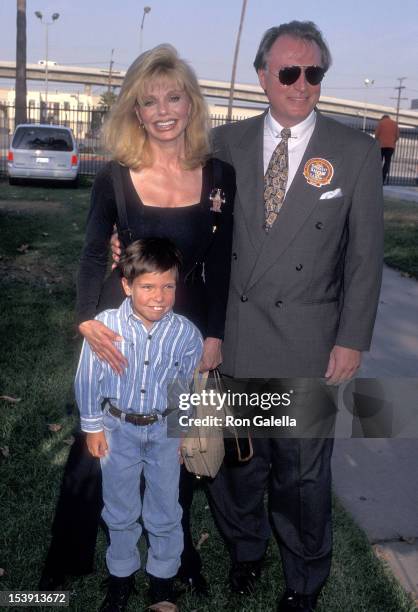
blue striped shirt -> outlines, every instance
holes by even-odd
[[[119,309],[107,310],[95,317],[121,336],[124,340],[114,343],[129,361],[122,375],[116,374],[106,362],[99,359],[85,340],[83,344],[75,380],[75,394],[80,413],[82,430],[88,432],[96,432],[103,430],[101,404],[106,397],[122,411],[146,414],[158,412],[162,413],[167,407],[167,389],[175,381],[191,382],[193,372],[201,357],[203,343],[201,334],[193,324],[186,318],[170,311],[148,331],[140,319],[133,312],[130,298],[126,298]]]

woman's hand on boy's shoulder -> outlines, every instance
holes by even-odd
[[[121,352],[115,347],[114,342],[123,340],[122,337],[99,321],[93,319],[84,322],[79,325],[79,331],[87,341],[93,351],[100,360],[107,362],[116,373],[120,375],[123,374],[124,369],[128,364],[127,360]]]
[[[108,451],[108,447],[104,431],[100,431],[98,432],[88,432],[86,438],[87,446],[90,453],[93,457],[100,458],[106,456]]]

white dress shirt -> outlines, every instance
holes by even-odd
[[[306,119],[291,128],[291,136],[288,142],[289,165],[288,178],[286,188],[286,194],[291,184],[306,150],[309,141],[314,129],[316,120],[316,112],[313,110]],[[281,130],[284,128],[274,119],[269,110],[265,118],[264,127],[263,155],[264,165],[264,174],[266,173],[272,154],[279,143],[281,139]]]

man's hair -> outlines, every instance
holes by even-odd
[[[203,96],[195,73],[186,61],[180,58],[175,48],[168,44],[162,44],[141,54],[131,65],[127,71],[117,100],[111,109],[103,128],[103,138],[105,146],[119,162],[131,168],[149,167],[152,163],[152,156],[146,131],[140,128],[135,110],[137,105],[143,103],[148,88],[155,83],[167,82],[186,93],[191,105],[189,118],[185,131],[185,157],[181,162],[186,169],[192,169],[204,164],[209,155],[209,124],[207,106]]]
[[[331,65],[332,61],[331,53],[327,44],[323,37],[321,32],[313,22],[309,21],[297,21],[296,20],[283,24],[271,28],[266,31],[261,41],[253,64],[256,71],[267,68],[268,56],[272,46],[279,37],[285,35],[317,44],[320,50],[322,67],[327,71]]]
[[[388,118],[389,118],[391,117],[387,114],[383,114],[385,115],[382,115],[381,119]]]
[[[161,273],[174,269],[177,280],[182,263],[182,257],[180,252],[171,240],[164,238],[146,238],[134,242],[127,247],[120,259],[119,266],[122,274],[130,284],[140,275],[154,272]]]

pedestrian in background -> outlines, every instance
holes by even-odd
[[[399,128],[397,122],[391,119],[388,114],[384,114],[378,123],[375,133],[375,137],[379,142],[381,149],[381,153],[383,165],[382,167],[383,179],[383,183],[385,183],[386,178],[389,173],[392,155],[393,155],[397,141],[399,137]]]

